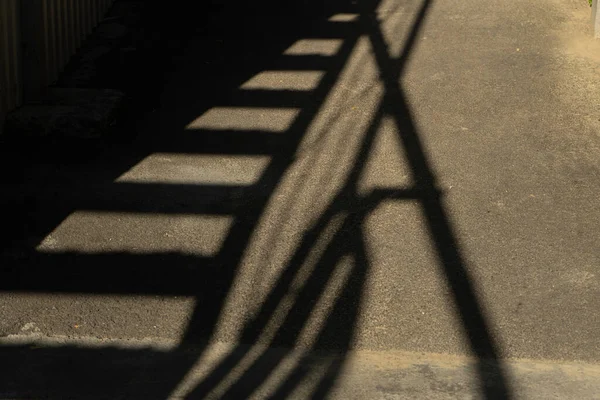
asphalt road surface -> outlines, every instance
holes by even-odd
[[[3,183],[2,218],[17,220],[5,234],[0,271],[0,348],[6,355],[0,395],[7,397],[180,398],[190,391],[192,398],[298,397],[381,398],[549,398],[593,398],[598,395],[600,348],[600,43],[589,38],[587,2],[572,0],[479,2],[469,1],[386,0],[379,3],[348,2],[256,5],[218,4],[206,9],[165,79],[147,80],[148,87],[160,85],[160,103],[138,119],[134,147],[75,163],[39,162]],[[194,20],[192,8],[180,11],[189,25]]]

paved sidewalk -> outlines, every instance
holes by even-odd
[[[108,381],[105,394],[89,389],[88,398],[114,398],[114,387],[137,388],[120,394],[124,398],[164,398],[182,395],[176,390],[194,367],[206,372],[189,387],[193,398],[247,398],[269,386],[275,396],[322,397],[333,394],[352,364],[348,351],[405,357],[411,373],[395,367],[385,370],[385,379],[415,382],[438,357],[471,357],[467,373],[461,364],[415,394],[429,398],[450,398],[472,395],[487,398],[527,397],[549,380],[564,379],[563,398],[593,398],[598,382],[600,314],[600,42],[590,39],[586,1],[571,0],[480,2],[475,1],[387,0],[377,3],[342,1],[298,5],[210,3],[182,55],[175,59],[158,107],[139,117],[133,149],[109,150],[101,157],[63,166],[59,161],[34,164],[2,184],[3,219],[17,221],[4,227],[0,279],[0,333],[12,337],[61,337],[182,342],[158,354],[139,352],[145,363],[132,362],[127,351],[99,349],[85,341],[51,345],[41,341],[38,350],[3,345],[21,374],[53,370],[52,357],[84,357],[98,363],[98,378]],[[64,377],[9,387],[0,397],[14,398],[71,393]],[[552,376],[534,373],[527,390],[513,369],[557,366]],[[409,398],[409,387],[397,384],[381,395],[381,387],[372,390],[381,398]],[[231,348],[206,365],[209,343],[227,343]],[[121,363],[113,376],[101,367],[107,356]],[[138,392],[140,379],[156,382],[151,394]],[[589,383],[588,392],[575,389],[577,381]],[[160,23],[177,23],[175,11]],[[335,351],[334,361],[317,356]],[[194,23],[190,8],[184,21]]]

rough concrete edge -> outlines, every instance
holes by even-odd
[[[43,334],[34,332],[25,334],[13,334],[0,337],[0,346],[27,346],[57,348],[68,346],[91,348],[100,348],[113,347],[132,350],[145,348],[160,351],[171,351],[181,347],[181,343],[177,340],[151,337],[139,339],[132,338],[128,339],[103,338],[88,336],[73,336],[57,335],[47,336]],[[411,364],[431,363],[450,366],[455,365],[474,365],[479,359],[473,356],[441,353],[418,352],[402,350],[351,350],[345,353],[345,359],[360,359],[363,364],[376,364],[381,369],[394,368]],[[529,365],[534,364],[551,368],[560,368],[564,367],[588,370],[600,374],[600,365],[583,361],[539,360],[524,358],[511,358],[501,360],[501,362],[510,365]],[[251,347],[263,351],[267,350],[272,352],[289,351],[284,347],[270,347],[264,344],[242,345],[214,340],[209,343],[208,347],[212,352],[221,353],[231,351],[235,348]],[[310,351],[313,356],[318,358],[339,357],[340,353],[333,350],[329,351]],[[306,349],[300,348],[295,348],[290,352],[298,354],[306,354]]]
[[[318,383],[322,367],[333,363],[337,360],[343,361],[343,371],[333,384],[330,395],[331,399],[354,399],[371,398],[375,399],[444,398],[481,398],[480,383],[476,370],[477,358],[447,354],[422,353],[397,350],[389,351],[355,350],[343,355],[332,351],[312,353],[302,349],[271,348],[263,345],[248,345],[242,346],[216,341],[201,350],[199,358],[181,379],[169,399],[184,399],[196,385],[204,379],[230,354],[238,352],[242,355],[270,355],[278,361],[284,378],[290,371],[288,367],[303,365],[314,369],[299,386],[298,393],[289,398],[308,398],[304,394],[310,393],[314,383]],[[600,387],[600,365],[579,362],[568,362],[537,360],[508,359],[502,361],[512,390],[517,398],[544,399],[553,394],[566,399],[594,398],[589,393],[596,393]],[[75,348],[104,350],[109,348],[135,352],[141,350],[156,352],[164,363],[164,356],[173,353],[174,357],[185,355],[187,348],[175,340],[150,338],[142,339],[103,339],[92,337],[45,336],[39,332],[30,334],[12,335],[0,338],[0,347],[17,347],[26,352],[43,348],[52,349]],[[266,379],[253,398],[266,398],[278,384],[278,380],[271,382]],[[46,365],[51,365],[52,359],[45,358]],[[140,363],[146,362],[148,358],[140,357]],[[232,383],[227,380],[226,387]]]
[[[205,348],[200,347],[199,357],[180,380],[168,399],[183,399],[218,366],[220,362],[236,352],[243,356],[272,356],[279,364],[278,369],[280,376],[272,374],[261,384],[252,398],[267,398],[294,367],[309,368],[310,372],[289,398],[308,398],[315,384],[319,383],[326,366],[342,360],[344,369],[332,384],[329,399],[402,399],[423,398],[440,399],[481,397],[481,383],[477,373],[477,358],[447,354],[422,353],[397,350],[388,351],[354,350],[343,355],[332,351],[310,352],[301,348],[295,349],[273,348],[263,345],[243,345],[214,341]],[[552,395],[567,399],[593,398],[600,388],[600,365],[579,362],[509,359],[501,361],[506,371],[509,385],[517,398],[545,399]],[[91,350],[116,349],[133,352],[128,356],[138,357],[141,368],[148,358],[136,356],[135,351],[150,351],[157,354],[161,362],[165,362],[164,356],[189,357],[194,351],[175,340],[153,338],[139,339],[104,339],[92,337],[46,336],[38,332],[0,337],[0,347],[15,347],[25,352],[43,348],[49,349],[78,348]],[[236,378],[233,370],[233,375],[226,377],[225,387],[229,387]],[[52,365],[53,359],[45,355],[45,365]]]

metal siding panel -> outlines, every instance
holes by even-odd
[[[49,28],[49,52],[52,56],[50,58],[50,67],[48,71],[48,81],[51,82],[55,80],[60,72],[66,65],[71,57],[79,47],[85,38],[101,20],[112,4],[115,0],[45,0],[49,2],[49,11],[46,17]]]
[[[8,84],[7,73],[6,73],[10,55],[6,49],[6,43],[8,35],[4,20],[6,15],[8,14],[8,3],[0,3],[0,80],[0,124],[3,124],[4,119],[4,115],[8,108],[9,93],[5,89]]]
[[[89,1],[85,1],[85,10],[84,18],[86,22],[86,35],[90,33],[92,25],[92,9],[90,1],[88,0]]]
[[[46,78],[46,82],[50,82],[51,78],[54,74],[55,69],[58,62],[58,49],[56,44],[57,42],[56,18],[57,8],[56,1],[52,0],[48,0],[48,5],[46,17],[47,28],[48,46],[47,50],[48,56],[48,67],[46,71],[44,71]]]
[[[12,74],[12,83],[10,87],[10,94],[12,98],[10,104],[13,108],[21,104],[22,98],[21,72],[20,67],[20,34],[19,11],[18,0],[12,0],[12,11],[10,21],[10,29],[13,33],[11,43],[11,55],[12,61],[10,62]]]
[[[22,97],[22,92],[20,68],[20,47],[19,0],[4,0],[0,2],[0,132],[2,128],[4,114],[21,105]]]
[[[76,7],[77,0],[69,0],[69,6],[71,14],[71,20],[70,24],[71,28],[70,32],[71,38],[71,51],[74,55],[78,47],[78,44],[80,36],[79,36],[77,28],[78,21],[78,17]]]
[[[54,0],[44,0],[43,9],[43,18],[41,22],[43,26],[41,30],[44,36],[43,40],[44,46],[43,52],[45,56],[44,59],[45,61],[43,66],[44,70],[40,71],[40,75],[44,76],[43,82],[47,83],[49,78],[50,72],[53,67],[54,57],[54,49],[53,45],[54,41],[51,21],[51,17],[53,8],[51,2]]]
[[[0,3],[0,53],[2,57],[0,68],[0,117],[10,108],[10,92],[8,88],[10,80],[10,72],[11,54],[8,44],[11,33],[9,29],[8,24],[11,2]]]
[[[57,54],[53,68],[52,74],[50,77],[50,82],[54,80],[55,77],[58,73],[59,65],[62,63],[64,55],[63,48],[62,25],[62,0],[54,0],[55,8],[55,12],[52,17],[52,21],[54,25],[55,29],[55,38],[56,54]]]
[[[79,48],[85,35],[83,27],[82,13],[82,9],[80,0],[75,0],[74,5],[76,22],[75,27],[76,25],[76,48]]]
[[[34,89],[41,84],[52,84],[82,43],[85,38],[100,21],[113,4],[115,0],[39,0],[36,4],[39,16],[34,30],[29,31],[27,26],[21,27],[18,11],[21,0],[0,0],[0,84],[0,114],[19,105],[22,100],[22,91],[23,83],[21,78],[20,53],[20,42],[19,35],[22,29],[27,29],[29,36],[34,35],[34,40],[27,41],[35,45],[39,60],[38,65],[29,61],[27,65],[33,65],[34,70],[27,73],[27,77],[35,75]],[[27,82],[33,81],[29,78]]]
[[[2,58],[0,66],[0,115],[3,115],[5,111],[9,109],[10,93],[8,89],[10,78],[10,73],[11,53],[8,45],[10,33],[8,25],[8,18],[11,11],[9,2],[4,3],[0,3],[0,54]]]
[[[96,0],[91,0],[93,9],[92,15],[93,21],[92,23],[94,27],[95,26],[97,21],[98,21],[98,1]]]
[[[59,70],[65,64],[69,55],[68,40],[69,42],[67,24],[68,26],[68,13],[66,7],[66,0],[59,0],[61,7],[61,13],[59,17],[60,35],[60,40],[62,52],[61,62],[59,65]]]
[[[77,38],[76,45],[77,49],[81,45],[82,39],[85,35],[83,27],[82,8],[81,4],[79,0],[75,0],[74,3],[75,14],[77,22],[76,23],[76,36]]]
[[[61,70],[67,63],[72,55],[72,43],[71,26],[72,22],[71,15],[69,8],[69,0],[62,0],[63,6],[63,16],[62,20],[63,24],[62,30],[63,36],[63,43],[64,55],[63,62],[61,66]]]
[[[74,25],[75,21],[74,18],[72,0],[65,0],[66,6],[65,4],[66,12],[66,21],[67,43],[67,50],[69,57],[73,54],[74,50],[74,40],[75,42]]]

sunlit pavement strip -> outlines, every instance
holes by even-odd
[[[422,398],[435,399],[458,398],[477,398],[481,397],[477,375],[474,370],[475,360],[468,357],[451,355],[397,351],[354,351],[347,354],[343,372],[335,382],[329,399],[401,399]],[[100,368],[118,368],[119,363],[125,363],[138,375],[182,357],[187,353],[194,353],[193,348],[178,349],[178,342],[163,340],[119,340],[90,338],[44,337],[31,335],[16,335],[0,338],[0,344],[10,357],[4,359],[0,370],[6,379],[18,373],[22,379],[30,379],[44,371],[44,378],[40,381],[31,380],[31,393],[52,393],[52,384],[61,384],[62,379],[53,379],[53,374],[61,374],[53,366],[52,350],[70,349],[119,350],[120,358],[108,358]],[[582,363],[543,362],[527,360],[510,360],[504,363],[515,398],[534,399],[587,399],[596,398],[600,392],[600,366]],[[248,353],[260,353],[278,359],[284,355],[284,360],[265,383],[256,390],[251,398],[267,398],[279,383],[279,371],[285,378],[287,368],[303,363],[310,369],[315,368],[316,374],[309,373],[289,398],[307,398],[313,389],[314,381],[320,379],[319,368],[340,359],[335,353],[319,353],[307,354],[300,350],[287,351],[281,348],[268,349],[261,346],[254,346]],[[204,350],[200,359],[169,398],[174,399],[185,398],[186,394],[205,378],[207,373],[221,360],[233,352],[249,350],[222,343],[214,343]],[[78,382],[79,386],[85,387],[90,394],[104,386],[110,386],[112,382],[96,381],[95,376],[87,376],[88,382]],[[143,381],[135,378],[121,391],[135,395],[136,388],[142,390]],[[16,371],[9,366],[17,356],[22,366]],[[0,398],[5,399],[11,389],[6,387],[0,389]],[[220,386],[224,391],[231,382],[224,378]],[[205,398],[219,398],[218,388]],[[85,369],[86,361],[71,361]],[[48,351],[50,356],[40,358],[38,353]],[[103,369],[94,368],[94,373],[99,373]],[[139,358],[141,350],[148,354]],[[29,359],[36,361],[28,364]]]

